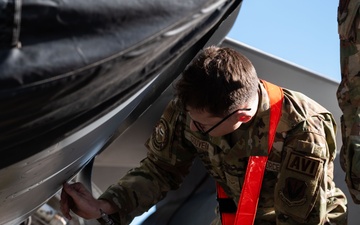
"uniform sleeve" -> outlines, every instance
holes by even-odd
[[[346,200],[345,196],[340,190],[336,188],[333,179],[333,162],[336,155],[335,134],[335,124],[333,118],[330,114],[321,114],[306,118],[297,124],[288,134],[284,143],[282,155],[282,162],[277,184],[275,190],[275,206],[277,222],[278,225],[303,224],[325,224],[325,222],[329,222],[337,224],[345,224],[346,214]]]
[[[360,115],[360,62],[360,40],[358,36],[360,32],[359,26],[360,24],[360,17],[358,12],[360,5],[360,1],[345,1],[341,0],[339,4],[338,19],[339,24],[340,50],[341,80],[337,92],[337,96],[338,102],[343,114],[341,117],[341,123],[342,145],[340,153],[340,160],[342,167],[346,174],[346,182],[354,203],[360,204]]]
[[[128,224],[135,216],[140,215],[166,196],[167,192],[178,188],[189,171],[195,157],[195,153],[190,146],[186,146],[183,131],[185,124],[184,114],[175,107],[175,102],[171,101],[168,105],[160,119],[156,125],[152,134],[146,143],[148,150],[148,154],[146,158],[142,160],[139,167],[132,169],[122,178],[115,184],[109,187],[100,197],[111,202],[119,208],[119,213],[110,216],[120,224]]]

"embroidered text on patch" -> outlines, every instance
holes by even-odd
[[[271,160],[268,160],[266,165],[266,169],[270,171],[279,172],[280,170],[280,163],[269,161]]]
[[[306,157],[292,153],[291,153],[289,161],[287,167],[290,170],[306,175],[313,177],[315,177],[318,170],[319,165],[319,161]]]
[[[209,143],[198,139],[193,136],[192,137],[191,135],[190,140],[194,146],[203,150],[208,151],[209,149],[209,145],[210,147]]]

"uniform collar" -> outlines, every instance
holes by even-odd
[[[268,123],[270,116],[270,102],[268,94],[266,90],[261,82],[259,82],[259,101],[257,113],[255,115],[252,120],[247,123],[241,125],[238,130],[232,133],[232,139],[235,144],[232,148],[237,148],[241,149],[239,157],[258,156],[268,156],[268,148],[267,143],[268,143],[267,137],[269,130],[269,123]],[[247,143],[242,143],[235,140],[241,140],[241,136],[245,133],[244,132],[248,134],[248,138]]]

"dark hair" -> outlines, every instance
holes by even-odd
[[[175,86],[177,98],[184,107],[188,106],[198,110],[204,110],[216,116],[223,116],[236,109],[238,106],[246,103],[254,97],[258,89],[258,78],[254,67],[249,59],[231,48],[211,46],[201,51],[184,70],[181,77]]]

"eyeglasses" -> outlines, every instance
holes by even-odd
[[[238,109],[231,113],[226,116],[221,120],[209,129],[206,131],[202,128],[203,126],[198,122],[193,120],[193,122],[198,131],[202,134],[205,135],[209,133],[221,124],[230,117],[234,114],[239,111],[249,111],[252,109],[250,108],[244,108],[242,109]]]

